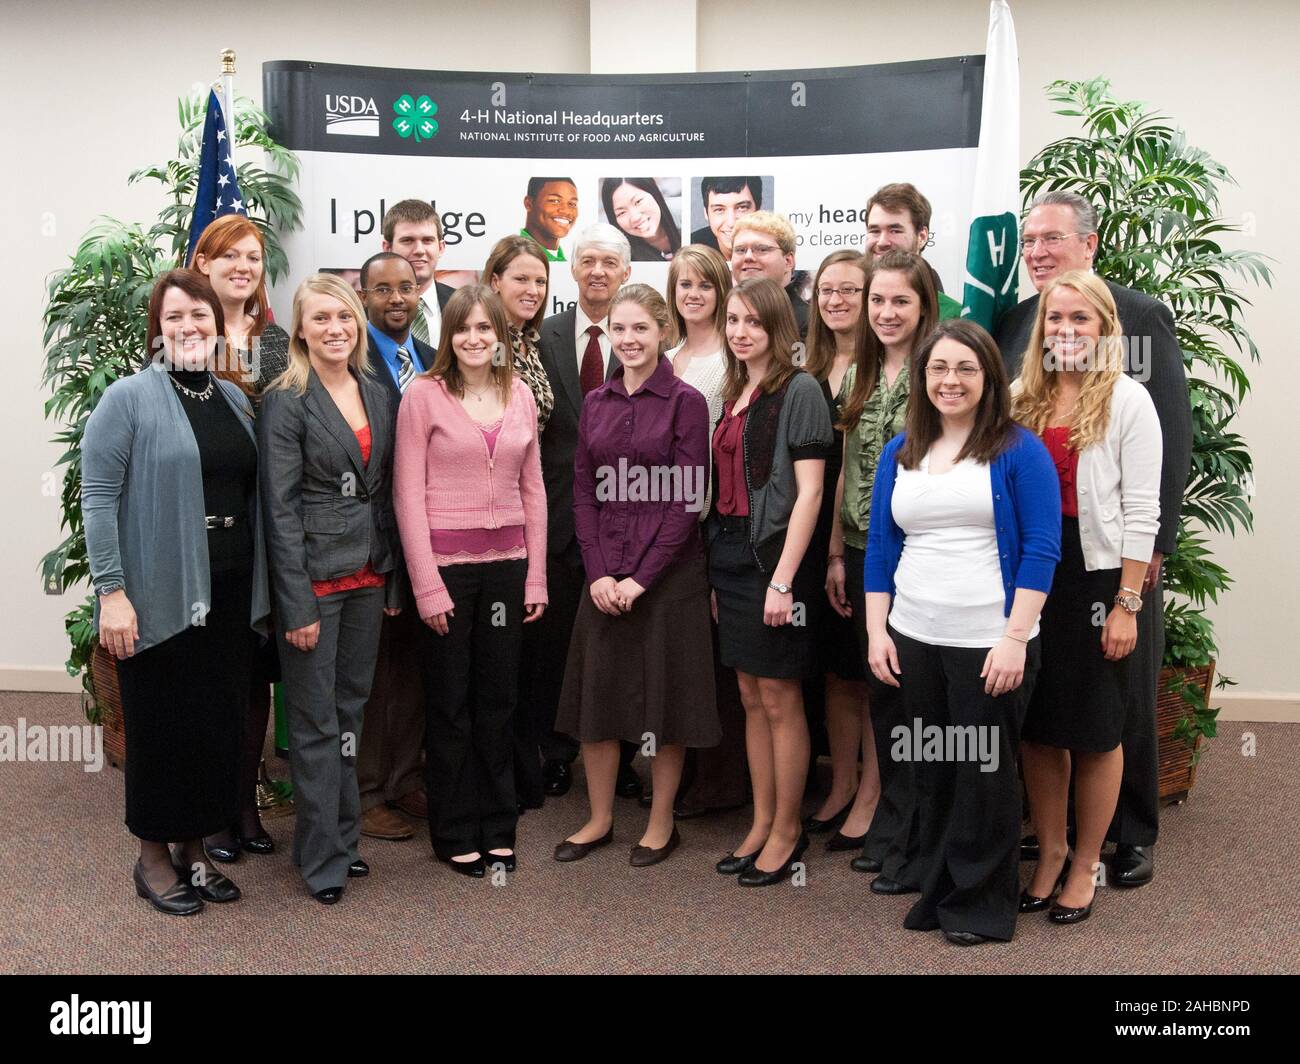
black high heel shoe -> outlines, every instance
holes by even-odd
[[[137,862],[133,870],[133,880],[138,896],[146,899],[159,911],[169,915],[191,915],[204,909],[204,903],[185,878],[178,876],[177,880],[163,892],[155,892],[149,885],[143,873],[141,864]]]
[[[762,871],[755,865],[739,875],[737,882],[743,887],[758,887],[774,885],[783,881],[791,875],[793,866],[802,856],[809,844],[809,839],[806,833],[801,835],[788,859],[776,870],[769,872]]]
[[[1093,898],[1083,907],[1069,907],[1061,905],[1059,901],[1054,902],[1048,913],[1048,920],[1056,924],[1067,925],[1081,923],[1090,917],[1096,898],[1096,887],[1094,883],[1094,891]]]
[[[855,801],[851,800],[828,819],[821,820],[811,815],[804,820],[803,829],[805,833],[814,835],[821,834],[837,829],[845,822]]]
[[[1068,856],[1062,870],[1055,883],[1052,893],[1047,897],[1040,897],[1029,893],[1026,888],[1021,891],[1019,902],[1019,913],[1034,913],[1046,910],[1052,905],[1052,899],[1059,890],[1063,887],[1070,870],[1071,862]]]
[[[715,865],[715,869],[719,874],[728,875],[737,875],[747,872],[753,868],[756,859],[760,850],[746,855],[736,855],[734,852],[730,853]]]

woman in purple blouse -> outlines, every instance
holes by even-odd
[[[583,402],[575,462],[574,513],[590,593],[581,603],[570,647],[556,727],[581,741],[591,810],[588,821],[555,849],[556,861],[575,861],[613,840],[613,803],[621,739],[637,743],[652,763],[653,797],[649,823],[629,859],[638,868],[664,860],[680,844],[672,813],[686,747],[706,747],[718,743],[708,586],[698,516],[705,502],[710,419],[704,395],[674,375],[672,363],[663,357],[670,331],[668,307],[657,291],[640,283],[619,290],[610,309],[609,330],[620,368]]]

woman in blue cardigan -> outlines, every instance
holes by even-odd
[[[890,757],[913,762],[917,783],[915,830],[919,832],[918,882],[898,885],[922,894],[905,919],[908,929],[939,929],[958,946],[1012,938],[1018,907],[1018,844],[1022,810],[1015,760],[1020,728],[1039,662],[1038,621],[1060,552],[1060,502],[1054,464],[1040,439],[1011,421],[1009,388],[999,351],[989,335],[975,323],[959,319],[941,322],[913,355],[910,406],[904,432],[884,447],[873,491],[865,567],[869,666],[880,682],[901,688],[907,722],[895,728]]]

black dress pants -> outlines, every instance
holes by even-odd
[[[514,847],[517,816],[512,754],[527,561],[515,560],[441,566],[440,571],[454,604],[445,637],[423,625],[421,663],[426,703],[425,747],[429,829],[434,852],[441,860],[472,852]]]
[[[1150,846],[1157,841],[1159,821],[1159,782],[1156,698],[1165,646],[1163,611],[1163,583],[1160,579],[1152,591],[1143,596],[1144,606],[1138,617],[1138,643],[1134,653],[1143,657],[1134,669],[1121,741],[1124,757],[1124,769],[1116,811],[1107,834],[1108,840],[1121,845]]]
[[[904,919],[908,929],[971,932],[998,940],[1011,940],[1018,911],[1021,798],[1016,761],[1021,726],[1039,666],[1040,649],[1037,637],[1028,643],[1024,679],[1018,690],[996,697],[985,694],[981,672],[989,648],[959,648],[928,645],[891,631],[901,667],[905,722],[889,754],[913,756],[917,783],[921,896]],[[915,731],[935,726],[942,730],[946,740],[936,754],[927,745],[918,752]]]

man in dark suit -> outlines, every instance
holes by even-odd
[[[1126,370],[1147,387],[1161,423],[1163,442],[1159,526],[1154,553],[1143,584],[1143,608],[1139,615],[1138,653],[1142,655],[1141,693],[1130,701],[1123,734],[1124,772],[1116,813],[1107,837],[1117,845],[1112,866],[1112,886],[1139,887],[1153,879],[1153,848],[1158,832],[1159,802],[1155,699],[1164,648],[1161,568],[1164,557],[1175,551],[1182,500],[1190,470],[1192,443],[1191,411],[1185,368],[1169,308],[1146,295],[1107,281],[1128,347]],[[1023,260],[1038,293],[1055,277],[1070,270],[1091,271],[1098,241],[1098,212],[1086,199],[1067,191],[1053,191],[1036,198],[1025,219],[1022,231]],[[1026,350],[1038,308],[1037,294],[1006,313],[994,330],[1011,378],[1018,374],[1023,357],[1042,357]]]
[[[544,320],[540,330],[540,357],[555,397],[555,405],[539,444],[548,505],[547,566],[548,609],[541,620],[525,629],[519,708],[516,715],[516,788],[522,805],[540,806],[543,794],[559,796],[571,786],[571,766],[579,747],[571,737],[555,733],[554,726],[568,648],[581,596],[588,591],[573,515],[573,479],[579,420],[584,396],[605,381],[616,364],[608,331],[608,313],[616,291],[630,276],[631,249],[625,236],[617,228],[600,222],[581,231],[573,249],[571,267],[578,289],[578,304]],[[626,755],[620,768],[618,793],[634,797],[641,787]]]
[[[809,308],[794,280],[796,234],[785,216],[766,211],[755,211],[741,217],[735,222],[730,266],[735,283],[758,277],[767,277],[783,287],[790,301],[796,321],[799,336],[803,337],[807,331]]]
[[[441,310],[455,289],[436,281],[435,273],[438,262],[445,249],[441,220],[430,203],[417,199],[401,200],[388,209],[382,221],[382,251],[395,252],[412,264],[419,289],[419,300],[410,327],[416,339],[437,348],[441,323]]]
[[[706,224],[692,232],[691,242],[718,249],[724,259],[731,259],[732,235],[735,224],[740,216],[763,208],[762,193],[762,178],[755,176],[722,177],[708,176],[701,179],[700,194]]]
[[[427,802],[420,756],[423,746],[425,716],[423,690],[416,654],[420,618],[414,608],[404,608],[400,614],[383,618],[374,678],[364,712],[364,725],[357,755],[357,778],[362,813],[361,834],[377,839],[400,840],[412,837],[412,826],[397,811],[419,818],[427,817]],[[408,260],[393,252],[382,252],[368,259],[361,269],[362,300],[368,317],[368,339],[376,380],[387,388],[395,411],[410,380],[433,365],[434,351],[410,334],[419,295],[416,273]],[[411,605],[407,580],[402,569],[403,603]]]

